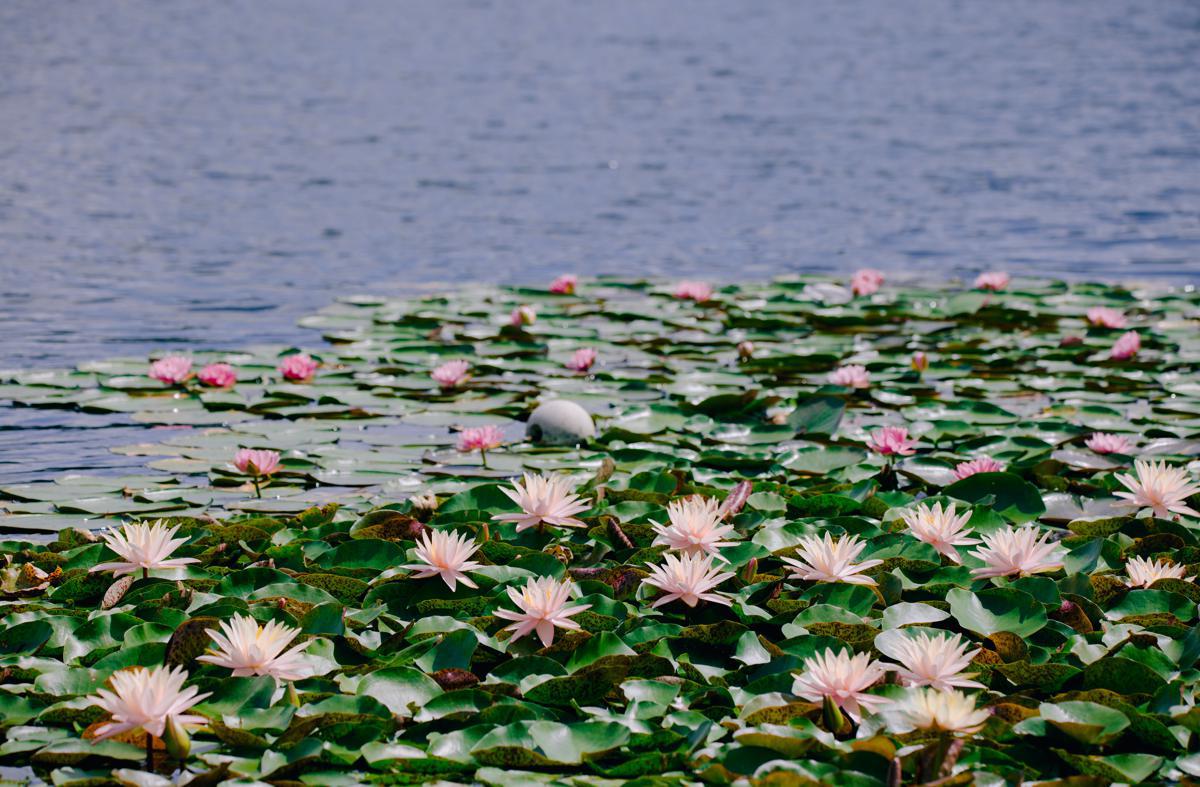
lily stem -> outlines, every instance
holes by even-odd
[[[153,772],[154,765],[153,758],[153,737],[147,730],[145,742],[146,752],[146,770]]]

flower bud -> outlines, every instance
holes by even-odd
[[[164,732],[164,741],[168,755],[172,758],[181,761],[186,760],[190,752],[190,737],[184,725],[178,722],[177,717],[172,715],[168,717]]]
[[[926,371],[929,365],[929,361],[925,352],[921,351],[917,351],[912,354],[911,364],[912,368],[919,373]]]

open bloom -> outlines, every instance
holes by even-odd
[[[994,291],[999,291],[1005,289],[1011,280],[1009,276],[1006,272],[992,271],[980,273],[975,280],[974,284],[974,288]]]
[[[1187,498],[1200,492],[1200,485],[1192,482],[1185,469],[1172,467],[1163,462],[1152,462],[1137,460],[1134,466],[1135,476],[1119,473],[1116,478],[1128,491],[1116,492],[1114,496],[1126,499],[1122,505],[1153,509],[1154,516],[1165,519],[1174,514],[1200,517],[1200,513],[1186,505]]]
[[[681,281],[676,286],[674,293],[675,298],[683,300],[692,300],[698,303],[707,301],[712,297],[713,291],[711,286],[706,283],[698,281]]]
[[[1148,588],[1156,581],[1160,579],[1179,579],[1185,581],[1193,581],[1195,577],[1186,577],[1186,566],[1172,564],[1163,560],[1156,560],[1152,561],[1148,558],[1134,557],[1127,562],[1126,571],[1128,578],[1127,585],[1131,587],[1139,587]]]
[[[552,645],[555,627],[570,630],[579,630],[580,626],[569,617],[592,607],[588,604],[567,606],[574,586],[570,581],[560,583],[552,577],[543,577],[535,579],[531,578],[522,590],[510,587],[507,593],[520,610],[495,609],[494,616],[515,622],[504,629],[514,631],[513,642],[535,630],[545,648]]]
[[[829,379],[832,384],[856,388],[867,388],[870,384],[870,378],[869,374],[864,366],[851,364],[839,368],[830,373]]]
[[[896,734],[901,734],[915,730],[961,734],[979,733],[991,715],[987,709],[976,709],[974,697],[954,690],[925,689],[913,690],[894,708],[887,711],[889,730]]]
[[[1087,321],[1094,326],[1115,329],[1125,328],[1127,324],[1127,318],[1121,311],[1109,307],[1097,306],[1090,308],[1087,312]]]
[[[502,489],[505,494],[522,509],[522,513],[493,515],[492,519],[499,521],[512,521],[517,523],[517,532],[543,524],[562,527],[586,527],[584,523],[573,516],[588,509],[591,504],[572,493],[568,477],[560,475],[534,475],[527,473],[523,477],[523,482],[513,481],[514,490]]]
[[[470,364],[464,360],[452,360],[438,366],[430,374],[435,383],[444,390],[452,389],[461,385],[469,379]]]
[[[710,555],[681,555],[665,554],[663,564],[647,566],[651,575],[643,579],[643,583],[656,587],[665,594],[654,601],[651,606],[658,607],[678,599],[693,608],[702,600],[709,601],[729,606],[732,602],[720,593],[710,592],[718,585],[735,575],[731,572],[723,572],[713,566],[714,557]]]
[[[417,538],[416,556],[422,563],[405,565],[404,568],[417,571],[413,578],[424,578],[440,576],[452,591],[456,591],[456,583],[460,581],[467,586],[473,588],[478,587],[465,572],[480,568],[481,564],[469,559],[479,548],[474,539],[465,534],[442,531],[427,530]]]
[[[202,367],[197,376],[200,382],[207,386],[219,388],[229,388],[234,386],[237,381],[236,371],[229,363],[212,363]]]
[[[573,274],[563,274],[554,279],[549,288],[549,292],[557,294],[574,294],[578,283],[578,277]]]
[[[306,642],[284,651],[300,632],[300,629],[286,626],[272,620],[263,625],[248,615],[238,614],[230,621],[221,621],[219,631],[210,628],[207,633],[217,647],[198,657],[199,661],[231,669],[233,677],[270,676],[279,681],[293,681],[305,676],[303,653],[310,643]]]
[[[510,324],[515,327],[530,326],[536,322],[537,314],[533,306],[527,305],[522,305],[515,308],[510,315]]]
[[[1010,526],[982,536],[984,546],[969,554],[984,562],[985,566],[973,569],[972,573],[975,578],[985,578],[1015,575],[1024,576],[1057,570],[1063,566],[1061,550],[1058,544],[1049,541],[1050,533],[1042,533],[1036,527],[1030,526],[1014,528]]]
[[[151,378],[167,384],[178,384],[187,380],[191,375],[192,362],[188,357],[177,355],[171,355],[158,360],[151,364],[149,374]]]
[[[905,427],[886,426],[873,430],[869,436],[867,447],[873,451],[884,456],[897,455],[912,455],[915,451],[915,440],[911,439]]]
[[[1097,453],[1102,454],[1114,453],[1128,455],[1133,452],[1134,447],[1128,438],[1122,435],[1107,433],[1094,433],[1086,439],[1085,444],[1088,448]]]
[[[1001,463],[989,457],[982,457],[966,462],[958,463],[953,471],[956,479],[961,480],[977,473],[992,472],[1001,472],[1005,469]]]
[[[205,717],[185,713],[193,706],[211,694],[199,694],[195,687],[182,688],[189,674],[181,667],[171,668],[160,666],[152,669],[141,667],[119,670],[113,673],[109,680],[110,689],[100,688],[90,700],[110,714],[112,720],[95,729],[96,740],[102,740],[128,731],[140,729],[156,737],[162,737],[167,724],[171,721],[183,726],[193,726],[208,723]]]
[[[270,476],[278,470],[280,463],[280,454],[274,450],[240,449],[234,455],[234,465],[240,472],[257,476]]]
[[[826,533],[821,537],[810,535],[801,538],[797,554],[800,559],[782,558],[783,561],[795,569],[793,576],[805,580],[823,582],[843,582],[848,584],[875,585],[875,580],[860,573],[883,563],[877,559],[854,563],[854,559],[863,551],[867,544],[854,536],[843,536],[835,541]]]
[[[152,525],[125,523],[120,531],[113,527],[101,536],[107,546],[124,560],[98,564],[90,569],[91,572],[112,570],[115,576],[133,573],[140,569],[144,571],[182,567],[188,563],[198,562],[197,558],[170,558],[171,554],[189,539],[185,537],[173,539],[180,526],[168,528],[159,520]]]
[[[941,503],[935,503],[931,509],[926,503],[921,503],[914,509],[904,509],[901,514],[903,520],[908,526],[910,534],[919,540],[931,545],[940,553],[955,563],[963,562],[955,547],[977,544],[979,540],[968,537],[973,531],[965,526],[970,517],[970,510],[957,515],[955,504],[950,502],[943,510]]]
[[[317,361],[306,354],[294,354],[285,357],[279,362],[278,369],[285,379],[293,381],[308,381],[314,376],[319,365]]]
[[[803,671],[795,680],[792,691],[797,695],[812,702],[823,702],[827,696],[856,722],[860,722],[863,710],[871,714],[891,701],[887,698],[868,694],[867,690],[884,677],[885,670],[879,663],[871,660],[870,655],[865,653],[851,656],[844,650],[836,651],[828,647],[825,651],[804,660]]]
[[[929,360],[927,354],[922,351],[915,351],[912,355],[910,364],[913,369],[918,372],[923,372],[927,370],[929,365]]]
[[[718,551],[721,547],[732,546],[736,542],[720,540],[735,530],[734,526],[722,524],[718,501],[698,496],[669,502],[667,509],[670,525],[655,524],[653,529],[657,536],[652,544],[665,546],[692,556],[715,555],[722,561]]]
[[[893,668],[902,684],[912,686],[928,686],[941,690],[953,688],[983,688],[983,684],[973,680],[974,673],[968,674],[962,672],[981,649],[969,650],[970,642],[964,642],[959,634],[940,633],[935,636],[922,632],[912,636],[890,640],[880,648],[881,652],[899,662],[901,666]]]
[[[457,445],[457,450],[464,453],[475,451],[485,451],[495,449],[503,444],[503,433],[501,429],[493,424],[480,427],[471,427],[463,429],[459,434]]]
[[[851,281],[851,289],[855,296],[866,296],[874,293],[880,288],[884,281],[884,276],[881,271],[874,269],[867,268],[856,271],[853,275]]]
[[[1136,356],[1141,347],[1140,337],[1136,331],[1128,331],[1120,336],[1113,345],[1110,351],[1110,357],[1115,360],[1127,360]]]
[[[576,350],[571,359],[566,362],[565,366],[569,369],[579,372],[587,372],[595,362],[597,358],[597,351],[592,348],[581,348]]]

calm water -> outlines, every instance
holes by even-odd
[[[108,3],[7,0],[0,8],[0,367],[68,365],[82,359],[168,347],[233,347],[259,341],[314,341],[293,322],[343,291],[403,292],[419,285],[475,279],[540,283],[559,271],[682,274],[718,279],[871,265],[940,276],[994,267],[1072,277],[1200,279],[1200,5],[1182,0],[958,2],[536,2],[255,0],[193,3],[128,0]],[[102,462],[117,434],[73,431],[96,421],[1,410],[0,480],[45,476]]]

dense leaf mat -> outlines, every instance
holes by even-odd
[[[444,783],[531,784],[876,784],[939,777],[984,784],[1083,776],[1097,783],[1176,780],[1198,775],[1198,588],[1182,578],[1129,588],[1126,562],[1145,556],[1200,570],[1198,520],[1117,506],[1118,475],[1147,456],[1193,470],[1200,443],[1200,295],[1193,291],[1137,291],[1109,285],[1022,281],[1003,292],[888,287],[859,299],[835,285],[811,279],[722,288],[703,304],[673,297],[671,288],[644,282],[586,281],[575,295],[473,286],[419,299],[346,298],[304,322],[326,336],[311,383],[284,382],[274,368],[294,347],[194,355],[233,364],[240,382],[228,391],[150,381],[145,358],[96,361],[72,370],[5,373],[0,397],[30,406],[125,414],[148,427],[146,442],[115,450],[149,457],[145,476],[75,477],[2,488],[3,606],[0,610],[0,765],[31,765],[54,784],[157,783],[140,774],[142,749],[123,741],[88,742],[81,733],[106,715],[86,699],[118,669],[178,663],[210,697],[195,708],[210,721],[195,733],[188,768],[198,785],[238,778],[275,784]],[[881,658],[876,638],[902,627],[959,633],[980,649],[969,669],[985,687],[970,692],[989,720],[928,771],[930,749],[947,738],[842,720],[791,692],[805,659],[831,646]],[[723,554],[735,576],[718,587],[733,603],[650,607],[658,593],[640,581],[665,550],[650,543],[670,501],[694,494],[723,500],[746,479],[753,483]],[[908,533],[901,514],[922,498],[968,510],[975,538],[1026,522],[1058,540],[1065,567],[1029,578],[973,579],[979,560],[964,546],[959,566]],[[204,630],[239,612],[300,627],[322,675],[297,681],[298,707],[270,677],[231,678],[227,669],[195,661],[209,642]],[[193,565],[113,587],[113,576],[87,570],[114,557],[88,530],[128,518],[180,524]],[[587,610],[545,650],[533,635],[513,642],[494,610],[512,607],[504,590],[535,576],[571,577]],[[515,530],[490,518],[517,508],[500,490],[520,471],[567,473],[590,504],[582,529]],[[875,586],[796,580],[785,563],[805,535],[860,536]],[[425,529],[461,531],[482,540],[475,589],[407,576],[417,535]],[[576,448],[527,443],[521,420],[548,398],[569,398],[596,415],[597,437]],[[284,462],[260,497],[230,462],[239,446],[279,450]],[[457,429],[499,425],[509,442],[485,457],[455,451]],[[912,455],[887,458],[867,448],[871,430],[904,425],[917,441]],[[472,365],[467,385],[443,392],[429,378],[435,365],[460,357]],[[1083,317],[1095,305],[1120,309],[1130,322],[1124,331],[1093,327]],[[1095,453],[1083,444],[1096,431],[1127,436],[1131,453]],[[869,387],[833,386],[828,374],[846,364],[865,365]],[[955,481],[957,464],[986,456],[1005,468]],[[1109,348],[1127,329],[1139,332],[1141,351],[1116,361]],[[581,347],[599,351],[588,374],[563,365]],[[521,304],[537,309],[533,325],[513,327],[508,313]],[[898,697],[894,674],[874,694]],[[928,369],[913,369],[913,352],[926,353]]]

